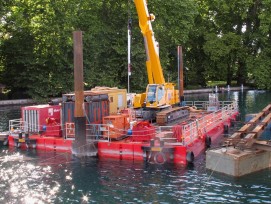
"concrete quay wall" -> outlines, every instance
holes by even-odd
[[[206,88],[204,89],[187,90],[184,90],[184,94],[190,94],[205,93],[210,93],[215,92],[215,88]],[[242,90],[242,88],[240,87],[230,87],[229,91],[238,91]],[[225,92],[229,90],[225,87],[218,87],[218,90],[216,91],[221,92]],[[249,90],[252,88],[247,87],[243,87],[243,91],[244,90]]]
[[[28,104],[32,104],[35,102],[31,99],[20,99],[16,100],[4,100],[0,101],[0,106],[13,105],[23,105]]]
[[[11,105],[20,105],[33,104],[34,102],[34,100],[30,99],[19,99],[17,100],[0,100],[0,106]],[[211,93],[215,91],[215,89],[213,88],[205,88],[207,89],[202,89],[188,90],[184,90],[184,94],[190,94],[207,93]],[[230,87],[230,91],[240,91],[241,89],[241,87]],[[223,91],[227,91],[227,88],[219,88],[218,90],[219,92]],[[243,87],[243,90],[248,90],[251,88],[247,87]]]

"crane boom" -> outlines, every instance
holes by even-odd
[[[139,25],[142,33],[144,37],[145,48],[147,57],[146,63],[148,76],[149,84],[164,84],[165,82],[164,76],[163,74],[159,56],[157,43],[155,40],[153,31],[151,23],[154,19],[154,15],[150,14],[149,13],[147,7],[146,1],[144,0],[134,0],[134,1],[138,15],[139,21]]]

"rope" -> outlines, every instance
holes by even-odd
[[[199,194],[197,194],[194,200],[195,202],[196,203],[201,195],[202,195],[203,190],[206,190],[206,188],[205,188],[210,179],[218,165],[219,164],[222,157],[222,153],[218,160],[216,164],[214,169],[212,170],[210,175],[208,176],[206,181],[205,181],[203,186],[200,191]]]

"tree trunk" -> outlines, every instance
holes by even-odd
[[[227,68],[227,85],[230,85],[231,87],[232,76],[232,72],[230,63],[227,63],[228,67]]]
[[[243,86],[246,82],[246,77],[247,79],[246,72],[247,74],[246,68],[246,64],[240,60],[238,60],[238,64],[237,77],[237,85],[239,86],[243,84]]]

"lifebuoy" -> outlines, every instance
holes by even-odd
[[[210,148],[211,146],[212,140],[211,142],[211,137],[207,136],[205,138],[205,144],[206,148]]]
[[[193,163],[194,161],[194,153],[192,151],[188,151],[186,154],[186,161],[189,163]]]
[[[155,160],[153,161],[157,164],[164,164],[166,161],[167,160],[165,154],[162,152],[156,152],[153,159]]]

